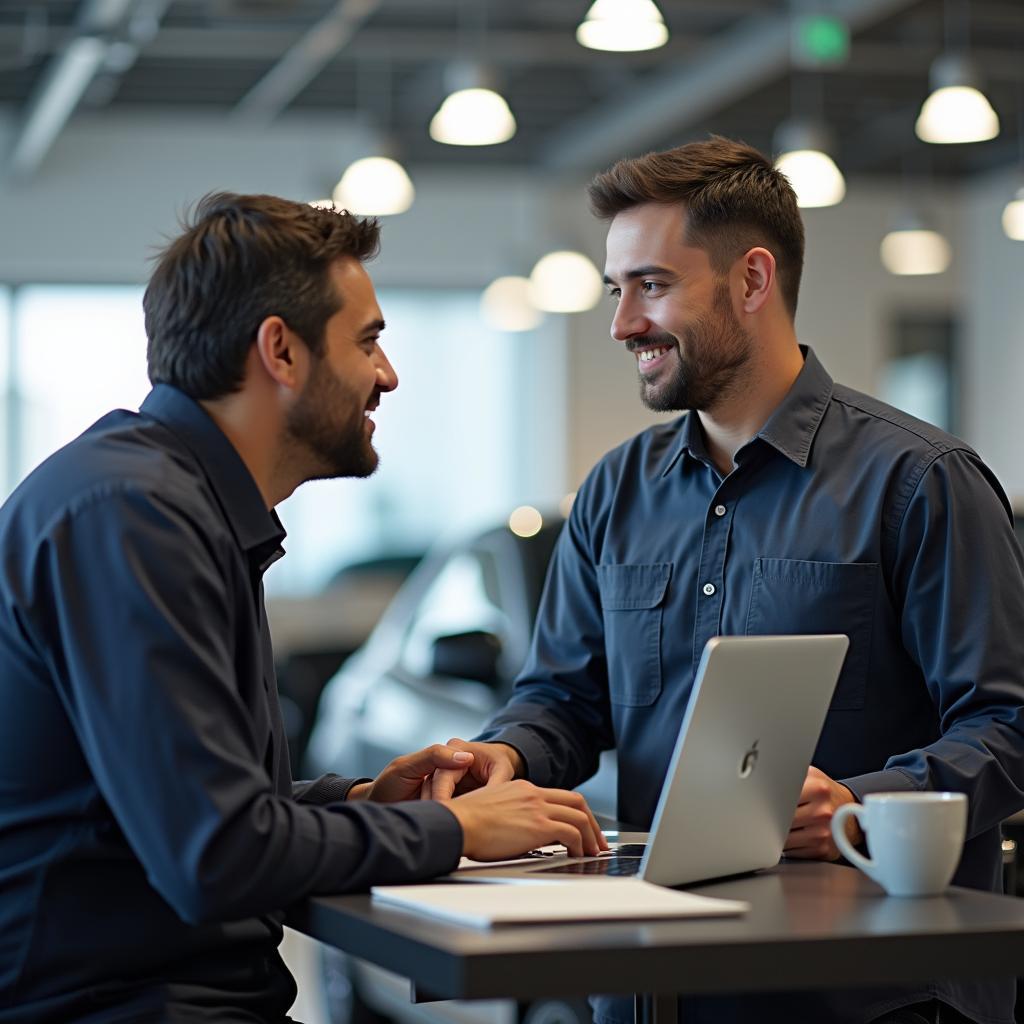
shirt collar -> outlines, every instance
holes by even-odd
[[[813,441],[833,392],[833,381],[809,346],[799,346],[804,358],[804,365],[786,396],[757,435],[802,468],[806,467]]]
[[[255,558],[262,570],[283,554],[281,544],[286,534],[275,511],[267,509],[257,484],[236,449],[199,403],[171,385],[157,383],[140,407],[140,413],[159,421],[187,446],[209,482],[241,548]]]
[[[811,446],[833,391],[833,381],[810,347],[801,345],[800,349],[804,357],[804,364],[788,393],[756,436],[762,439],[799,466],[806,467]],[[662,475],[667,475],[684,454],[706,463],[709,457],[699,417],[691,411],[683,418],[678,445],[673,449]]]

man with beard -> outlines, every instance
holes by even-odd
[[[267,196],[212,195],[199,203],[193,222],[161,255],[144,299],[152,391],[137,413],[114,411],[37,468],[0,510],[0,974],[0,1020],[77,1022],[284,1021],[296,989],[276,950],[282,936],[282,909],[309,895],[426,878],[453,869],[462,853],[482,859],[515,855],[537,844],[562,841],[577,855],[607,846],[580,796],[515,781],[443,804],[417,798],[430,771],[472,761],[472,755],[438,746],[394,760],[376,779],[291,781],[263,600],[262,574],[281,555],[284,532],[273,508],[306,479],[370,475],[377,464],[371,415],[398,380],[378,341],[385,324],[363,264],[378,249],[377,223]]]
[[[616,306],[611,335],[636,356],[642,399],[651,409],[690,411],[673,422],[653,427],[604,457],[581,488],[553,560],[531,652],[510,705],[493,720],[478,743],[450,742],[477,755],[471,767],[437,772],[431,786],[438,797],[521,776],[543,785],[574,787],[594,772],[601,749],[617,748],[621,820],[648,827],[705,644],[715,634],[846,633],[851,645],[784,850],[790,858],[838,859],[829,828],[835,808],[881,790],[954,790],[969,794],[968,838],[955,882],[980,888],[1000,888],[1000,822],[1024,804],[1024,571],[1007,500],[990,471],[964,442],[832,380],[809,347],[799,345],[793,329],[805,237],[793,190],[767,159],[746,145],[718,138],[621,162],[591,182],[593,211],[608,221],[606,280]],[[940,980],[913,988],[686,1000],[686,1022],[834,1022],[1012,1021],[1014,983],[959,984]],[[599,1024],[628,1020],[630,1006],[602,996],[595,1003]]]

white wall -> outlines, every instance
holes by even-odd
[[[175,232],[177,214],[207,190],[268,191],[303,200],[325,194],[347,161],[365,153],[369,138],[361,126],[331,117],[283,118],[270,129],[253,129],[214,116],[76,116],[30,184],[0,183],[0,281],[145,281],[148,257],[166,234]],[[896,310],[966,308],[965,433],[990,458],[1010,490],[1024,494],[1024,467],[1014,454],[1017,386],[1024,354],[1021,338],[1023,244],[1006,242],[998,228],[998,213],[1012,188],[1001,180],[963,190],[933,189],[924,196],[926,208],[952,240],[956,256],[951,270],[934,278],[893,278],[880,266],[877,246],[904,198],[900,184],[850,182],[847,199],[838,208],[804,211],[809,245],[797,325],[800,339],[813,345],[835,378],[866,391],[875,389],[885,359],[887,321]],[[370,272],[380,286],[481,287],[500,273],[526,272],[538,256],[555,245],[581,248],[602,266],[604,228],[588,215],[581,181],[553,181],[525,172],[434,173],[416,175],[417,201],[409,213],[385,221],[382,255]],[[541,332],[523,339],[522,422],[530,459],[549,452],[553,469],[542,490],[573,490],[602,452],[658,419],[640,404],[633,361],[609,337],[610,303],[584,315],[549,317]],[[13,125],[0,114],[0,150],[6,149]],[[424,324],[424,345],[444,325]]]

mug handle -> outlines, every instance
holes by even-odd
[[[847,860],[860,869],[871,878],[876,880],[875,870],[876,866],[875,861],[864,856],[853,847],[848,838],[845,831],[845,822],[848,817],[852,816],[856,818],[863,829],[865,808],[859,803],[848,803],[841,806],[835,811],[831,820],[831,829],[833,840],[840,851]]]

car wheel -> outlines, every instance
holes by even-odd
[[[546,999],[527,1004],[521,1016],[521,1024],[592,1024],[592,1013],[588,1002],[583,999]]]

